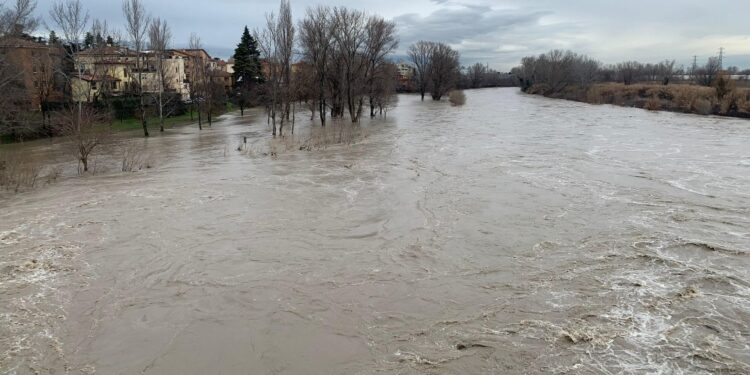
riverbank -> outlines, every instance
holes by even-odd
[[[17,136],[9,134],[0,135],[0,145],[19,143],[38,140],[48,138],[56,138],[56,135],[49,136],[49,130],[43,132],[41,126],[36,126],[37,130],[23,136],[19,140]],[[142,124],[140,119],[136,117],[131,117],[124,119],[117,119],[107,120],[101,125],[108,125],[112,131],[119,132],[142,130]],[[179,127],[198,123],[198,113],[188,111],[180,115],[165,117],[164,122],[165,129]],[[156,115],[151,115],[147,117],[147,125],[150,132],[158,131],[160,126],[160,118]],[[222,115],[231,112],[235,110],[234,104],[226,103],[224,110],[214,113],[212,117],[217,118]],[[208,121],[203,113],[203,122],[208,126]],[[39,122],[42,121],[40,116]]]
[[[735,88],[727,92],[720,99],[717,88],[683,84],[668,85],[646,84],[625,85],[618,83],[602,83],[592,85],[587,88],[579,86],[571,86],[559,92],[550,92],[545,85],[535,85],[528,88],[525,92],[529,94],[588,103],[593,104],[609,104],[627,107],[633,107],[659,111],[666,111],[704,115],[715,115],[731,117],[750,118],[750,89],[744,88]]]

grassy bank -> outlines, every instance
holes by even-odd
[[[534,85],[527,89],[527,93],[594,104],[608,104],[629,107],[705,115],[716,115],[733,117],[750,118],[750,88],[734,88],[724,91],[711,87],[683,84],[662,85],[654,84],[638,84],[626,85],[619,83],[601,83],[592,85],[587,88],[576,86],[568,87],[559,92],[551,93],[545,85]]]
[[[112,125],[112,129],[116,131],[121,131],[138,130],[142,129],[142,125],[140,119],[136,118],[129,118],[124,120],[113,120]],[[186,125],[193,123],[197,123],[197,113],[194,113],[194,118],[191,120],[190,112],[182,115],[165,118],[164,123],[165,128],[169,128]],[[147,120],[148,129],[156,129],[158,130],[160,122],[159,117],[149,117]]]

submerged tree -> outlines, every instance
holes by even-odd
[[[329,71],[329,60],[333,42],[333,35],[332,19],[330,8],[322,6],[307,9],[306,17],[299,24],[300,37],[299,38],[303,59],[309,64],[312,77],[314,80],[314,101],[316,102],[322,126],[325,126],[328,103],[327,86]]]
[[[365,62],[365,76],[367,93],[369,98],[370,112],[370,117],[375,117],[376,113],[376,96],[382,96],[384,85],[379,85],[377,81],[387,80],[392,82],[395,73],[389,78],[386,73],[388,63],[386,57],[397,48],[398,44],[396,33],[396,26],[394,22],[387,21],[380,17],[374,16],[369,19],[366,26],[366,44],[363,55]],[[376,92],[379,88],[381,92]]]
[[[164,132],[164,108],[168,101],[165,101],[165,91],[168,80],[172,73],[166,64],[167,52],[172,36],[171,31],[166,21],[157,18],[152,21],[148,31],[150,46],[155,69],[157,90],[157,103],[159,112],[160,126],[160,132]]]
[[[442,43],[435,43],[432,51],[429,66],[429,74],[431,93],[433,100],[439,101],[447,93],[454,88],[459,74],[459,53],[446,44]]]
[[[103,124],[103,120],[100,113],[94,107],[85,106],[80,113],[72,109],[58,112],[57,131],[62,135],[67,137],[70,143],[72,152],[76,157],[79,163],[79,172],[89,172],[91,156],[95,150],[105,144],[110,140],[111,132],[111,128]]]
[[[145,7],[142,0],[124,0],[122,8],[126,21],[126,31],[130,39],[131,45],[136,55],[135,70],[137,81],[134,87],[136,95],[139,100],[139,107],[140,117],[145,137],[149,136],[147,124],[146,105],[144,96],[143,81],[143,71],[145,70],[143,56],[144,46],[150,21],[150,17],[146,12]]]
[[[417,89],[421,96],[421,99],[424,100],[425,95],[429,88],[432,56],[435,45],[431,42],[425,41],[420,41],[409,47],[408,54],[410,59],[414,66],[414,78]]]

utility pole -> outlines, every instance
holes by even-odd
[[[697,78],[694,76],[696,75],[697,67],[697,55],[694,55],[693,58],[693,63],[691,69],[691,78],[693,79]]]

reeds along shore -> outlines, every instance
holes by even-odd
[[[526,89],[526,93],[593,104],[608,104],[659,111],[667,111],[705,115],[715,115],[745,118],[750,118],[750,88],[736,88],[731,81],[726,87],[711,87],[686,84],[672,84],[668,85],[654,84],[635,84],[627,85],[620,83],[601,83],[593,84],[587,87],[577,86],[570,86],[557,92],[550,91],[547,85],[534,85]]]

